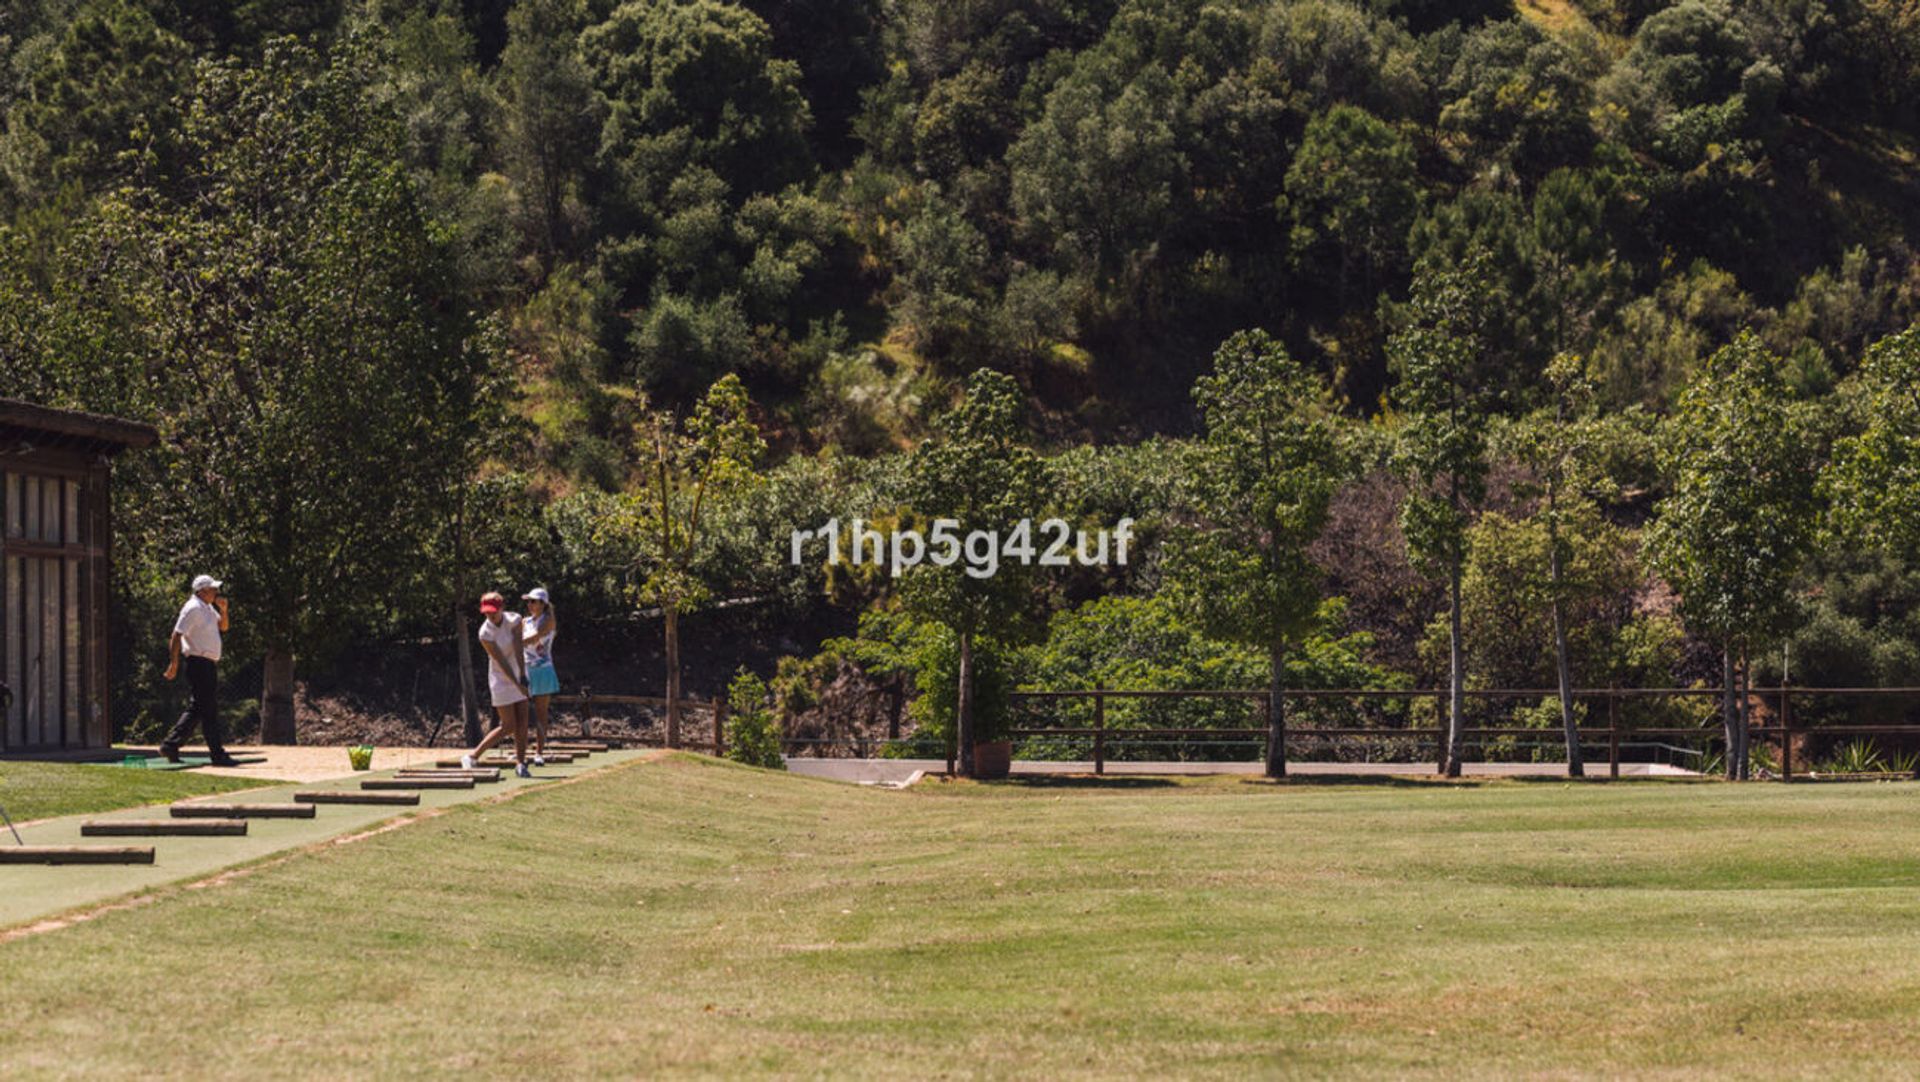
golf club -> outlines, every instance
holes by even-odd
[[[11,708],[12,694],[10,687],[5,682],[0,682],[0,720],[3,720],[6,713]],[[24,846],[24,842],[3,806],[0,806],[0,820],[4,820],[9,830],[13,835],[18,845]]]

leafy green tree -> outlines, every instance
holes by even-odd
[[[1484,259],[1473,259],[1463,268],[1430,267],[1416,277],[1406,325],[1392,337],[1387,350],[1399,378],[1392,400],[1405,419],[1393,458],[1409,485],[1401,520],[1409,551],[1418,565],[1443,572],[1449,584],[1449,697],[1445,774],[1456,778],[1461,773],[1463,745],[1463,662],[1461,581],[1467,554],[1468,529],[1485,498],[1488,467],[1488,430],[1492,404],[1481,368],[1486,299],[1477,287],[1487,273]]]
[[[516,185],[529,201],[534,247],[548,267],[581,240],[586,212],[583,202],[584,165],[591,159],[600,107],[577,43],[590,18],[584,0],[526,0],[511,7],[506,16],[508,38],[498,74],[504,104],[502,156]]]
[[[896,234],[895,247],[899,268],[895,283],[901,297],[896,309],[902,321],[902,329],[922,354],[937,358],[975,354],[982,334],[984,281],[988,260],[987,238],[937,194],[930,194],[923,208]]]
[[[1715,353],[1680,397],[1660,451],[1670,487],[1647,534],[1652,565],[1680,594],[1682,616],[1694,632],[1721,646],[1723,681],[1722,706],[1729,778],[1747,777],[1749,745],[1743,698],[1736,695],[1736,664],[1789,630],[1797,609],[1790,587],[1816,536],[1815,469],[1809,450],[1809,429],[1782,381],[1780,361],[1750,331]]]
[[[580,35],[580,57],[608,109],[596,155],[610,189],[610,208],[629,217],[610,224],[617,231],[646,226],[659,216],[670,185],[691,167],[707,169],[738,197],[778,191],[807,177],[811,167],[805,137],[810,115],[799,89],[799,66],[774,57],[767,23],[742,7],[712,0],[668,4],[626,2]]]
[[[749,414],[750,402],[740,379],[728,374],[715,383],[684,420],[668,410],[650,411],[640,441],[637,486],[620,496],[599,528],[603,541],[623,551],[641,575],[638,599],[661,610],[666,658],[667,744],[678,748],[680,739],[682,669],[679,630],[679,617],[709,601],[718,585],[714,571],[715,534],[711,527],[717,503],[738,496],[761,481],[755,466],[766,447]]]
[[[1390,126],[1353,105],[1339,105],[1314,117],[1286,175],[1283,211],[1292,223],[1292,244],[1297,258],[1312,265],[1335,264],[1341,302],[1356,285],[1363,296],[1371,298],[1384,278],[1404,262],[1406,239],[1416,209],[1415,162],[1412,146]]]
[[[1536,411],[1510,429],[1509,452],[1531,472],[1530,481],[1518,487],[1521,494],[1538,497],[1539,503],[1535,518],[1544,532],[1546,573],[1545,590],[1530,591],[1551,613],[1554,666],[1570,776],[1584,775],[1572,689],[1572,662],[1568,639],[1568,607],[1591,595],[1596,584],[1586,575],[1573,573],[1575,536],[1600,532],[1596,503],[1615,489],[1605,471],[1607,443],[1617,429],[1596,412],[1594,387],[1584,374],[1582,359],[1573,354],[1559,354],[1547,369],[1553,404]]]
[[[75,11],[56,44],[31,71],[22,97],[5,118],[4,154],[12,200],[0,199],[0,210],[50,198],[63,184],[75,184],[95,194],[139,174],[163,174],[171,168],[180,115],[173,100],[191,84],[191,55],[187,44],[156,21],[146,6],[133,0],[92,0]]]
[[[1286,775],[1283,698],[1289,651],[1318,629],[1323,574],[1307,553],[1326,523],[1333,494],[1344,473],[1324,387],[1263,331],[1246,331],[1229,338],[1216,353],[1213,373],[1198,380],[1193,392],[1206,426],[1191,467],[1198,524],[1171,537],[1165,567],[1177,594],[1212,636],[1264,650],[1269,664],[1267,776]]]
[[[1175,86],[1158,66],[1150,66],[1124,85],[1114,85],[1099,72],[1078,73],[1062,81],[1047,97],[1043,113],[1008,152],[1014,206],[1034,240],[1052,249],[1065,269],[1094,281],[1105,292],[1115,289],[1128,306],[1176,212],[1174,196],[1189,168],[1176,143],[1175,126],[1180,98]]]
[[[1040,458],[1020,442],[1019,412],[1022,398],[1016,383],[1006,374],[982,368],[969,377],[965,398],[937,422],[936,436],[916,448],[907,480],[908,505],[929,526],[929,547],[938,550],[944,531],[970,551],[977,538],[990,541],[995,551],[1021,520],[1035,517],[1042,507],[1044,468]],[[966,559],[954,558],[943,565],[930,558],[904,574],[900,596],[910,612],[951,631],[955,650],[955,731],[961,775],[973,775],[976,732],[974,669],[976,640],[985,635],[1006,639],[1009,624],[1017,622],[1031,593],[1031,573],[1025,564],[1001,560],[991,574],[979,575]]]
[[[184,112],[181,169],[162,187],[130,187],[111,194],[68,246],[44,296],[6,298],[43,304],[42,332],[29,342],[59,401],[154,420],[163,432],[160,449],[128,463],[125,549],[161,579],[175,583],[196,567],[215,568],[231,583],[236,620],[266,650],[261,737],[272,744],[295,741],[293,670],[298,655],[323,656],[364,623],[355,611],[389,590],[395,566],[413,560],[437,525],[435,499],[476,468],[467,443],[446,436],[471,416],[493,357],[452,287],[454,279],[405,167],[391,156],[400,139],[392,115],[370,105],[371,64],[363,50],[341,50],[328,63],[296,45],[278,44],[253,64],[205,64]]]
[[[1497,170],[1534,183],[1556,167],[1581,163],[1595,140],[1589,118],[1595,80],[1609,61],[1595,36],[1549,34],[1524,18],[1482,24],[1469,33],[1440,92],[1445,103],[1439,116],[1442,129],[1459,139],[1464,156],[1481,171]]]
[[[1908,563],[1920,558],[1920,400],[1915,397],[1920,384],[1920,325],[1884,339],[1871,346],[1856,378],[1860,394],[1861,430],[1837,440],[1832,463],[1822,480],[1822,487],[1832,500],[1833,516],[1842,537],[1858,537]]]

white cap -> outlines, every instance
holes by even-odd
[[[542,587],[537,587],[522,595],[522,600],[537,600],[545,604],[550,604],[550,598],[547,590]]]
[[[194,579],[192,585],[192,592],[197,593],[202,590],[211,588],[218,589],[223,586],[223,582],[209,575],[201,574]]]

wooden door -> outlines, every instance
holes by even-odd
[[[86,646],[89,575],[83,477],[59,473],[39,474],[23,468],[0,475],[0,600],[0,673],[13,692],[13,703],[0,723],[0,746],[10,751],[86,746],[90,676]]]

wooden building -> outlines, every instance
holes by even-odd
[[[111,538],[110,461],[119,451],[152,445],[158,436],[150,426],[114,418],[51,408],[0,398],[0,669],[0,678],[12,691],[12,702],[0,718],[0,754],[101,749],[112,744],[108,662]]]

